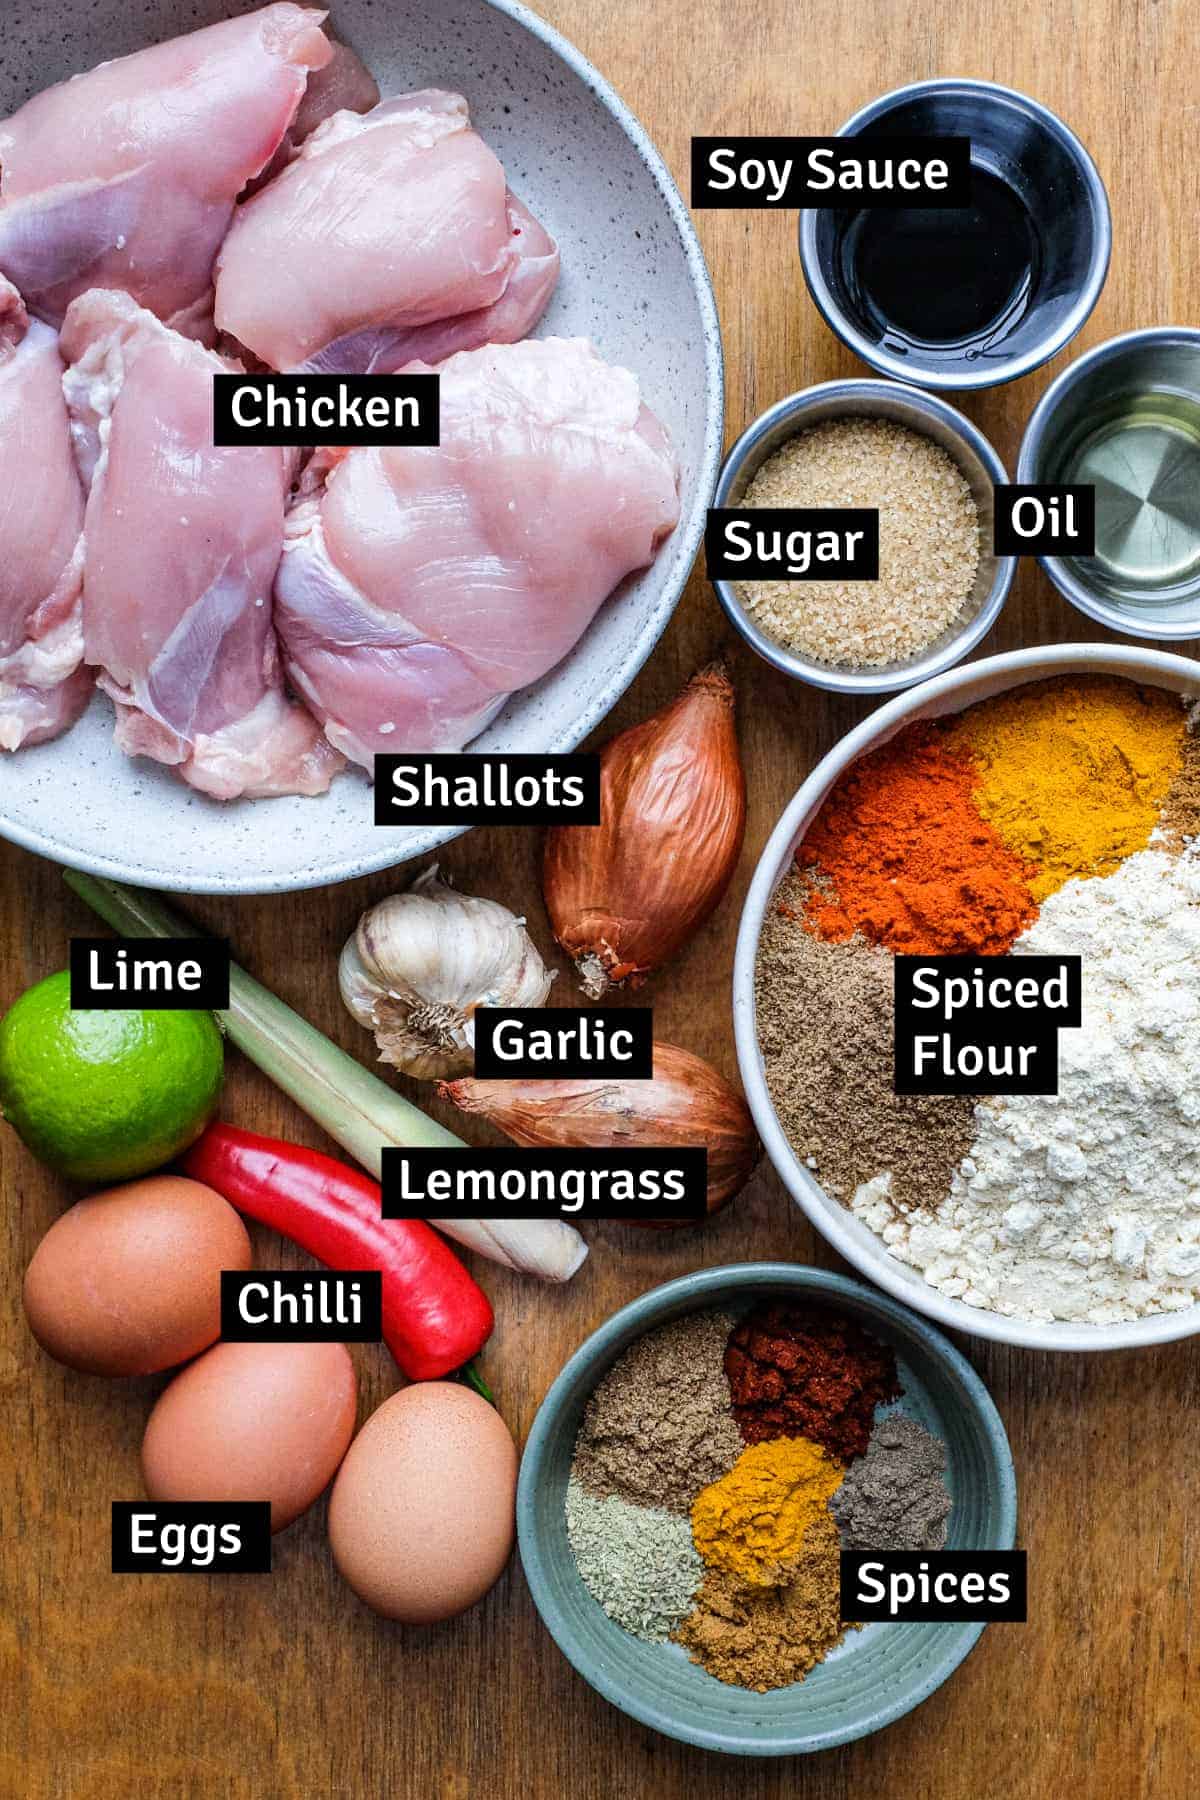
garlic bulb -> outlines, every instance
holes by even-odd
[[[438,878],[436,863],[421,874],[406,892],[388,898],[366,911],[341,954],[338,985],[350,1014],[375,1034],[380,1060],[420,1079],[453,1078],[473,1067],[473,1014],[477,1006],[536,1007],[545,1003],[553,979],[520,919],[499,903],[458,893]]]

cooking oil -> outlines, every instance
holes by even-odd
[[[1075,559],[1081,576],[1107,590],[1121,604],[1160,604],[1171,599],[1169,589],[1186,587],[1200,577],[1200,405],[1194,397],[1169,391],[1153,390],[1121,396],[1098,418],[1093,414],[1084,433],[1067,452],[1058,478],[1065,483],[1093,484],[1096,492],[1096,538],[1094,558]]]

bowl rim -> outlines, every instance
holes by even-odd
[[[704,533],[708,503],[720,461],[724,431],[724,354],[715,292],[696,229],[673,176],[640,120],[596,67],[565,36],[518,0],[482,0],[482,4],[525,30],[567,65],[631,141],[664,203],[682,249],[701,318],[700,347],[704,369],[704,431],[692,506],[679,520],[664,549],[659,599],[645,620],[633,650],[622,666],[538,753],[543,756],[571,752],[607,717],[656,648],[682,597]],[[66,867],[154,889],[202,894],[246,895],[298,891],[333,886],[404,864],[439,848],[473,828],[469,826],[433,826],[396,833],[374,827],[375,841],[363,834],[371,848],[319,866],[307,860],[302,867],[267,878],[233,869],[222,873],[177,873],[94,850],[64,850],[51,834],[39,826],[9,822],[0,807],[0,837]],[[184,790],[179,805],[197,804],[204,798]],[[361,772],[351,771],[344,778],[366,788]],[[574,654],[574,648],[556,668],[561,672]],[[266,801],[216,804],[270,805]]]
[[[919,655],[911,659],[913,672],[845,669],[817,662],[794,652],[759,629],[739,601],[732,581],[718,577],[711,582],[728,620],[762,659],[793,679],[830,692],[873,696],[900,692],[945,671],[966,657],[992,628],[1006,601],[1015,576],[1016,557],[995,555],[995,573],[990,590],[978,610],[933,659]],[[771,405],[746,427],[724,458],[712,502],[713,508],[723,507],[738,476],[761,440],[782,420],[802,421],[815,403],[831,400],[877,399],[883,408],[896,396],[942,425],[976,453],[995,486],[1008,482],[1007,470],[997,450],[974,422],[943,398],[906,382],[864,376],[828,380],[796,391]]]
[[[1106,281],[1112,254],[1112,217],[1106,186],[1093,157],[1076,133],[1052,109],[1022,91],[994,81],[963,77],[934,77],[898,87],[860,107],[837,131],[838,138],[858,135],[865,126],[907,100],[930,93],[964,94],[1015,103],[1062,144],[1079,168],[1095,221],[1095,238],[1085,280],[1075,302],[1053,332],[982,380],[968,372],[942,371],[932,366],[915,370],[908,360],[881,349],[857,328],[838,303],[816,256],[817,208],[802,209],[799,216],[799,252],[803,273],[813,300],[831,330],[864,361],[886,375],[942,391],[974,391],[1007,384],[1033,372],[1063,349],[1084,325],[1094,309]]]
[[[1184,677],[1200,694],[1200,663],[1168,652],[1106,642],[1026,647],[961,666],[894,698],[841,738],[813,769],[782,812],[756,864],[739,921],[733,973],[734,1036],[739,1069],[751,1112],[772,1166],[795,1201],[824,1239],[865,1277],[928,1318],[976,1338],[1030,1349],[1092,1353],[1172,1342],[1200,1332],[1200,1305],[1110,1325],[1018,1320],[947,1297],[866,1235],[860,1223],[827,1195],[799,1159],[782,1130],[767,1087],[756,1033],[754,983],[759,934],[777,881],[784,871],[800,824],[826,794],[836,778],[863,753],[890,738],[912,715],[971,681],[994,674],[1050,676],[1070,665],[1094,665],[1097,671],[1151,682],[1157,673]]]
[[[1048,423],[1063,397],[1086,373],[1116,359],[1132,346],[1155,343],[1170,344],[1184,343],[1200,349],[1200,329],[1181,325],[1162,325],[1140,328],[1112,336],[1082,353],[1057,375],[1040,398],[1025,427],[1019,451],[1016,481],[1022,484],[1036,481],[1037,460],[1041,453]],[[1165,642],[1185,640],[1200,635],[1200,622],[1194,617],[1176,622],[1151,619],[1132,609],[1118,607],[1094,595],[1074,573],[1062,557],[1039,554],[1037,561],[1058,590],[1079,612],[1124,635],[1149,638]]]
[[[947,1681],[975,1648],[986,1627],[982,1621],[959,1627],[943,1655],[931,1660],[913,1695],[897,1702],[885,1702],[852,1727],[797,1737],[765,1746],[727,1732],[675,1725],[649,1700],[627,1691],[605,1666],[585,1665],[558,1608],[536,1524],[535,1488],[571,1389],[636,1328],[636,1336],[654,1328],[655,1321],[678,1299],[695,1300],[697,1308],[715,1303],[722,1291],[755,1289],[771,1283],[852,1303],[871,1317],[912,1337],[955,1378],[975,1416],[991,1461],[990,1476],[1000,1520],[996,1549],[1009,1550],[1015,1545],[1018,1513],[1015,1465],[1005,1426],[983,1379],[945,1335],[911,1308],[849,1276],[811,1265],[772,1261],[708,1267],[655,1286],[620,1308],[585,1338],[563,1365],[538,1407],[521,1459],[517,1491],[517,1529],[520,1560],[539,1617],[561,1652],[589,1685],[625,1714],[675,1740],[736,1756],[760,1758],[815,1753],[869,1736],[911,1712]]]

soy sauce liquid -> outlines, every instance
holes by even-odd
[[[862,323],[883,348],[902,355],[912,351],[972,362],[1010,338],[1027,313],[1039,278],[1041,255],[1035,226],[1018,192],[992,173],[976,165],[972,171],[972,200],[966,208],[864,209],[849,215],[840,235],[839,255],[843,282]]]

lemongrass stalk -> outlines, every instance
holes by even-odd
[[[230,963],[230,1006],[215,1015],[231,1041],[376,1179],[380,1179],[382,1147],[460,1147],[463,1141],[415,1107],[321,1033],[238,965]],[[437,1220],[437,1227],[469,1248],[506,1267],[553,1281],[566,1281],[587,1256],[587,1245],[575,1228],[560,1220]],[[198,937],[206,935],[152,893],[74,871],[64,871],[66,884],[116,931],[128,937]]]

